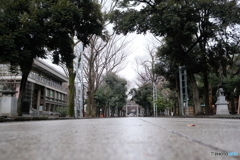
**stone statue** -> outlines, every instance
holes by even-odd
[[[219,96],[224,95],[224,92],[223,88],[219,88]]]

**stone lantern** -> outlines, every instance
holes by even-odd
[[[217,97],[216,108],[217,112],[216,110],[216,115],[229,115],[228,104],[229,104],[226,100],[224,95],[224,91],[223,88],[219,88],[219,96]]]

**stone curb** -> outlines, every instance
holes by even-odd
[[[93,118],[86,118],[88,117],[80,118],[64,117],[0,117],[0,122],[9,122],[26,121],[32,121],[49,120],[62,120],[83,119],[95,119],[99,117]],[[213,116],[160,116],[156,117],[157,118],[210,118],[227,119],[240,119],[240,115],[236,115],[228,116],[230,115],[224,116],[217,116],[211,115]],[[116,117],[105,117],[108,118],[118,118]],[[147,117],[150,118],[155,118],[155,117]],[[121,117],[124,118],[129,118],[127,117]]]
[[[59,117],[55,118],[51,117],[0,117],[0,122],[11,122],[15,121],[13,122],[20,121],[33,121],[48,120],[63,120],[74,119],[76,118],[63,117]]]
[[[230,119],[240,119],[240,115],[230,115],[232,116],[226,115],[227,116],[223,115],[212,115],[206,116],[202,115],[200,116],[160,116],[158,117],[173,118],[215,118]]]

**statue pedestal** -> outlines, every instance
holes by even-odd
[[[229,114],[228,105],[229,103],[225,100],[225,96],[223,95],[219,95],[218,99],[216,103],[217,108],[216,106],[217,112],[216,110],[216,115],[231,115]]]

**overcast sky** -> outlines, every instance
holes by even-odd
[[[150,34],[143,35],[139,35],[131,33],[129,36],[129,38],[135,37],[130,43],[129,47],[131,47],[132,51],[131,55],[127,58],[127,66],[122,71],[117,74],[129,81],[133,82],[133,84],[136,80],[137,74],[134,68],[136,67],[135,64],[136,64],[135,61],[136,58],[140,58],[146,60],[148,60],[148,57],[149,55],[146,48],[148,44],[151,47],[158,45],[155,38]],[[134,84],[131,85],[134,87]]]
[[[123,70],[118,73],[119,76],[126,79],[129,83],[131,83],[129,87],[136,87],[136,85],[134,83],[136,82],[137,74],[135,70],[136,66],[135,60],[136,58],[140,58],[146,60],[148,59],[148,53],[146,49],[147,45],[154,46],[154,42],[156,46],[156,41],[154,37],[150,34],[144,35],[139,35],[131,33],[131,34],[128,35],[129,39],[131,39],[131,41],[129,45],[131,53],[126,60],[127,65],[126,66]],[[52,66],[59,71],[63,73],[62,68],[53,64],[52,64],[51,60],[43,60],[45,61],[51,66]]]

